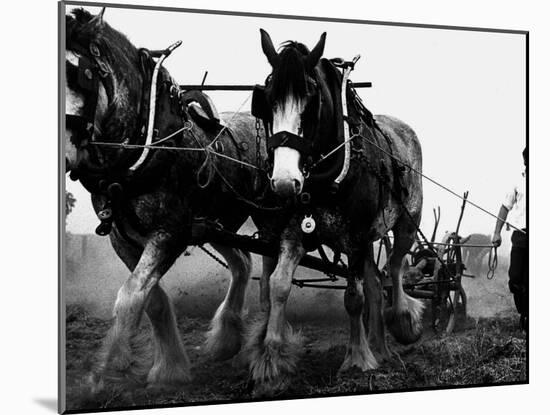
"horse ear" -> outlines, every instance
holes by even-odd
[[[316,66],[320,59],[323,54],[325,45],[326,35],[325,31],[321,36],[317,44],[314,48],[309,54],[306,59],[306,65],[309,70],[312,70]]]
[[[103,26],[103,16],[105,12],[106,8],[107,7],[103,7],[101,11],[89,21],[89,24],[95,26],[99,27]]]
[[[260,28],[261,38],[261,43],[262,49],[268,60],[271,66],[274,67],[278,61],[278,55],[273,45],[270,35],[264,30]]]

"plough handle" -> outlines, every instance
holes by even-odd
[[[167,48],[163,50],[153,50],[149,51],[152,57],[156,58],[160,58],[162,56],[168,57],[174,50],[180,46],[181,46],[182,42],[183,41],[179,40],[178,41],[174,43]]]

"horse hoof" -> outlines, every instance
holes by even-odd
[[[186,359],[185,361],[178,363],[166,364],[158,366],[153,366],[150,370],[147,376],[147,387],[170,388],[168,387],[179,386],[188,383],[193,379],[189,369],[189,364]]]
[[[262,382],[256,382],[253,389],[252,396],[254,398],[271,398],[279,395],[283,393],[288,389],[290,382],[286,376],[280,379]]]
[[[411,344],[419,340],[422,334],[422,327],[411,315],[408,310],[395,311],[395,310],[391,308],[385,311],[385,318],[386,324],[390,332],[397,342],[406,345]]]
[[[88,376],[86,380],[86,382],[89,388],[89,390],[92,395],[96,395],[102,392],[105,388],[105,383],[104,378],[100,374],[95,372],[91,372]]]
[[[149,393],[154,394],[158,394],[162,393],[165,394],[169,394],[177,392],[179,396],[180,395],[184,395],[181,388],[182,384],[180,383],[173,384],[161,383],[148,383],[145,388]]]
[[[241,337],[240,333],[234,332],[228,332],[224,339],[222,336],[212,337],[208,337],[205,343],[205,351],[211,360],[216,361],[223,361],[228,360],[237,355],[241,349]]]
[[[224,361],[229,359],[238,354],[241,348],[243,335],[243,324],[240,314],[229,311],[222,313],[217,313],[212,322],[211,327],[206,336],[205,347],[206,352],[213,361]]]
[[[415,342],[420,339],[422,332],[422,313],[425,305],[419,300],[409,296],[405,296],[403,303],[399,305],[395,304],[390,308],[385,311],[384,315],[387,327],[393,336],[399,343],[407,345]]]
[[[393,352],[391,351],[386,347],[382,348],[372,348],[372,352],[377,362],[381,363],[391,361],[394,356]]]
[[[378,337],[373,336],[368,338],[368,344],[370,345],[370,349],[375,358],[377,362],[382,363],[382,362],[391,360],[392,356],[392,352],[388,346],[384,335],[382,335]]]

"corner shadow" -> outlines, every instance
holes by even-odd
[[[34,401],[41,406],[55,413],[57,413],[58,408],[57,405],[57,399],[53,398],[35,398]]]

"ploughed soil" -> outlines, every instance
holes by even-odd
[[[425,314],[424,334],[417,343],[407,346],[397,345],[389,335],[388,344],[398,355],[392,360],[381,364],[379,369],[367,372],[352,371],[339,375],[338,370],[344,358],[349,332],[342,291],[293,287],[285,312],[294,329],[300,330],[304,340],[299,368],[287,391],[276,398],[305,397],[470,385],[527,382],[526,334],[518,328],[518,319],[507,284],[507,257],[501,254],[497,273],[491,281],[485,277],[486,269],[474,273],[477,277],[462,279],[468,298],[468,318],[460,318],[452,335],[434,334],[428,306]],[[110,315],[118,290],[128,275],[128,271],[116,256],[106,240],[92,235],[68,235],[66,273],[64,296],[66,303],[66,371],[67,409],[72,410],[86,410],[142,406],[207,403],[252,400],[252,387],[246,367],[236,361],[211,362],[204,351],[203,343],[210,319],[223,299],[229,282],[229,273],[198,249],[192,249],[180,258],[163,279],[162,284],[174,303],[180,329],[192,366],[193,382],[163,390],[149,388],[142,383],[132,383],[128,380],[109,385],[100,393],[92,394],[88,380],[90,372],[96,363],[102,342],[111,324]],[[250,281],[245,301],[248,322],[257,314],[258,283]],[[145,317],[142,323],[142,350],[147,356],[151,350],[151,329]],[[297,278],[318,278],[324,275],[301,268],[297,269]],[[262,267],[259,258],[253,255],[254,277]],[[151,364],[153,358],[147,358],[144,369]]]
[[[379,369],[367,372],[353,371],[338,375],[338,369],[344,358],[349,331],[347,321],[338,316],[331,320],[309,317],[292,321],[293,327],[301,331],[304,341],[299,369],[286,392],[276,398],[289,398],[404,390],[442,387],[527,382],[526,334],[518,328],[517,315],[509,310],[493,317],[465,318],[460,320],[454,333],[450,335],[435,334],[430,327],[430,319],[426,316],[424,336],[416,343],[408,346],[398,345],[388,336],[389,345],[397,354],[393,360],[383,363]],[[177,310],[178,322],[193,369],[193,381],[185,385],[168,389],[152,389],[143,384],[120,382],[92,395],[87,379],[111,321],[91,316],[84,307],[74,304],[67,307],[67,342],[66,346],[67,406],[68,410],[88,410],[104,408],[122,408],[138,406],[186,404],[252,400],[252,387],[246,367],[233,360],[213,363],[203,351],[204,334],[208,328],[209,320],[207,316],[190,317]],[[149,322],[145,321],[141,325],[146,338],[143,345],[144,351],[151,347]]]

